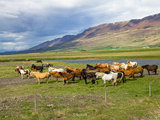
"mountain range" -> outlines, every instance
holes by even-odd
[[[63,51],[84,50],[95,50],[110,49],[137,48],[156,47],[160,47],[160,13],[154,15],[148,16],[141,19],[131,19],[133,20],[119,22],[102,24],[100,25],[89,28],[84,31],[83,32],[76,35],[68,35],[64,36],[61,38],[57,38],[53,40],[42,43],[29,49],[24,51],[16,52],[17,53],[27,53],[34,52],[55,51]]]

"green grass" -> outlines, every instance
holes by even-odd
[[[136,49],[121,49],[115,50],[117,49],[111,50],[104,50],[86,51],[81,51],[63,52],[52,52],[36,53],[24,54],[6,55],[0,55],[0,60],[1,62],[8,61],[24,61],[25,59],[36,60],[51,60],[68,59],[132,59],[130,58],[139,59],[160,59],[160,48],[147,48],[142,49],[138,48]]]
[[[31,83],[27,83],[19,85],[13,85],[5,86],[0,88],[0,120],[46,120],[56,119],[73,120],[71,119],[78,120],[90,119],[97,120],[138,120],[140,119],[145,120],[160,120],[160,90],[159,92],[160,85],[160,81],[159,77],[146,76],[142,78],[137,76],[135,80],[127,79],[126,83],[122,84],[118,83],[118,86],[111,86],[111,83],[107,82],[107,102],[104,101],[104,94],[105,90],[104,85],[102,80],[98,80],[98,84],[94,85],[90,83],[86,85],[84,84],[84,80],[80,81],[77,78],[75,82],[69,81],[69,85],[64,85],[61,79],[57,84],[55,79],[51,78],[49,80],[49,84],[47,85],[45,80],[42,80],[40,85],[37,85],[37,81]],[[14,71],[14,67],[17,65],[24,65],[27,69],[33,62],[0,62],[0,72],[1,78],[5,79],[15,77],[19,79],[17,74]],[[56,62],[52,62],[53,65],[58,66],[62,66],[81,67],[85,68],[85,65],[77,64],[66,63]],[[148,90],[149,80],[151,81],[152,91],[152,95],[150,98],[148,95]],[[36,95],[37,111],[35,113],[34,104],[34,95]]]

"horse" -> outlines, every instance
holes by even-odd
[[[129,76],[130,77],[131,75],[132,79],[135,79],[134,74],[134,70],[132,69],[127,70],[123,69],[116,71],[119,72],[124,72],[124,73],[125,76]]]
[[[69,73],[74,72],[75,73],[75,77],[79,77],[80,81],[81,80],[82,74],[82,69],[81,68],[77,68],[65,67],[66,71]]]
[[[121,63],[120,65],[120,69],[124,69],[127,70],[131,68],[132,68],[134,67],[130,66],[130,64]]]
[[[95,66],[95,67],[91,65],[87,64],[86,67],[86,69],[90,70],[94,70],[98,67]]]
[[[116,71],[120,70],[120,65],[110,65],[110,70],[112,71]]]
[[[122,63],[116,62],[111,63],[114,65],[120,65]]]
[[[47,72],[43,73],[36,72],[32,72],[31,71],[30,76],[35,76],[37,78],[38,84],[39,86],[40,84],[40,79],[42,79],[46,78],[46,82],[48,85],[48,80],[50,76],[51,75]]]
[[[49,72],[50,74],[51,75],[56,78],[56,82],[58,82],[58,78],[61,78],[61,74],[60,76],[59,72],[55,71],[51,71]],[[65,70],[64,72],[67,73]],[[62,73],[63,73],[63,72],[62,72]]]
[[[15,69],[15,73],[16,71],[19,75],[20,73],[19,69],[20,71],[20,69],[24,69],[24,66],[22,65],[18,66],[16,66]]]
[[[103,73],[107,72],[110,72],[110,68],[105,68],[97,67],[98,72],[105,72]]]
[[[138,65],[138,63],[136,62],[132,62],[129,60],[128,59],[127,64],[129,64],[129,66],[133,67],[137,67]]]
[[[57,69],[59,68],[49,67],[48,70],[48,72],[55,71],[60,72],[64,72],[64,69],[61,68]]]
[[[132,68],[132,69],[134,73],[135,74],[139,74],[140,72],[142,78],[143,76],[143,68],[141,67],[137,67],[139,68]]]
[[[150,75],[150,71],[151,71],[155,72],[155,76],[157,73],[158,65],[143,65],[142,68],[146,69],[148,71],[148,75]]]
[[[64,84],[66,84],[67,83],[68,85],[68,80],[72,78],[73,80],[75,76],[75,73],[73,72],[69,73],[63,72],[59,72],[60,76],[62,79]]]
[[[117,78],[115,79],[120,78],[120,81],[118,82],[122,82],[120,83],[125,82],[125,76],[123,72],[117,72],[117,74],[114,74],[118,76],[115,77]],[[97,79],[100,78],[102,78],[106,73],[100,72],[96,72],[96,74],[95,74]],[[111,75],[109,74],[111,74],[115,75],[113,74],[115,72],[110,72],[106,74],[109,76]],[[109,81],[109,78],[104,78],[107,80],[108,79]],[[113,78],[113,77],[112,76],[112,78]]]
[[[26,69],[27,70],[21,69],[19,69],[19,72],[21,76],[21,79],[23,79],[23,75],[27,75],[28,80],[30,75],[30,70]]]
[[[106,64],[96,63],[96,66],[99,67],[104,68],[108,68],[109,66],[109,64]]]
[[[39,71],[42,72],[43,72],[43,63],[42,66],[37,66],[33,64],[32,63],[31,69],[41,70]]]
[[[85,84],[87,84],[87,78],[91,79],[92,84],[95,84],[96,80],[96,75],[94,74],[98,71],[96,70],[92,70],[82,69],[82,76],[85,81]]]

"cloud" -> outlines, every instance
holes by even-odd
[[[4,47],[0,49],[2,51],[9,49],[14,50],[21,50],[26,49],[45,41],[53,39],[57,37],[61,37],[62,35],[71,34],[76,34],[80,32],[89,27],[100,24],[120,21],[133,19],[145,17],[145,16],[155,14],[160,12],[160,1],[158,0],[111,0],[79,0],[1,0],[0,3],[0,43]],[[10,48],[6,47],[8,44],[10,44]],[[11,43],[15,43],[12,46]]]

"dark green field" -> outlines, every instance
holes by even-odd
[[[126,83],[122,84],[118,83],[118,86],[111,86],[111,83],[107,82],[107,99],[106,103],[104,98],[105,90],[104,85],[102,80],[98,80],[98,84],[92,85],[88,79],[89,84],[85,85],[84,80],[80,80],[77,78],[75,82],[69,81],[69,85],[63,85],[61,78],[57,84],[55,78],[50,78],[48,86],[45,80],[42,80],[40,85],[37,85],[37,82],[35,78],[21,80],[19,75],[14,72],[15,65],[23,65],[27,68],[30,68],[30,65],[36,62],[32,61],[33,62],[0,62],[0,76],[1,74],[0,83],[0,119],[3,120],[49,120],[53,119],[78,120],[85,120],[83,119],[94,120],[160,120],[160,79],[159,75],[152,75],[150,76],[146,75],[142,78],[137,76],[135,80],[127,79]],[[68,66],[85,68],[85,65],[68,63],[52,62],[53,66],[61,67]],[[148,93],[149,79],[151,82],[152,91],[152,95],[150,98]]]

